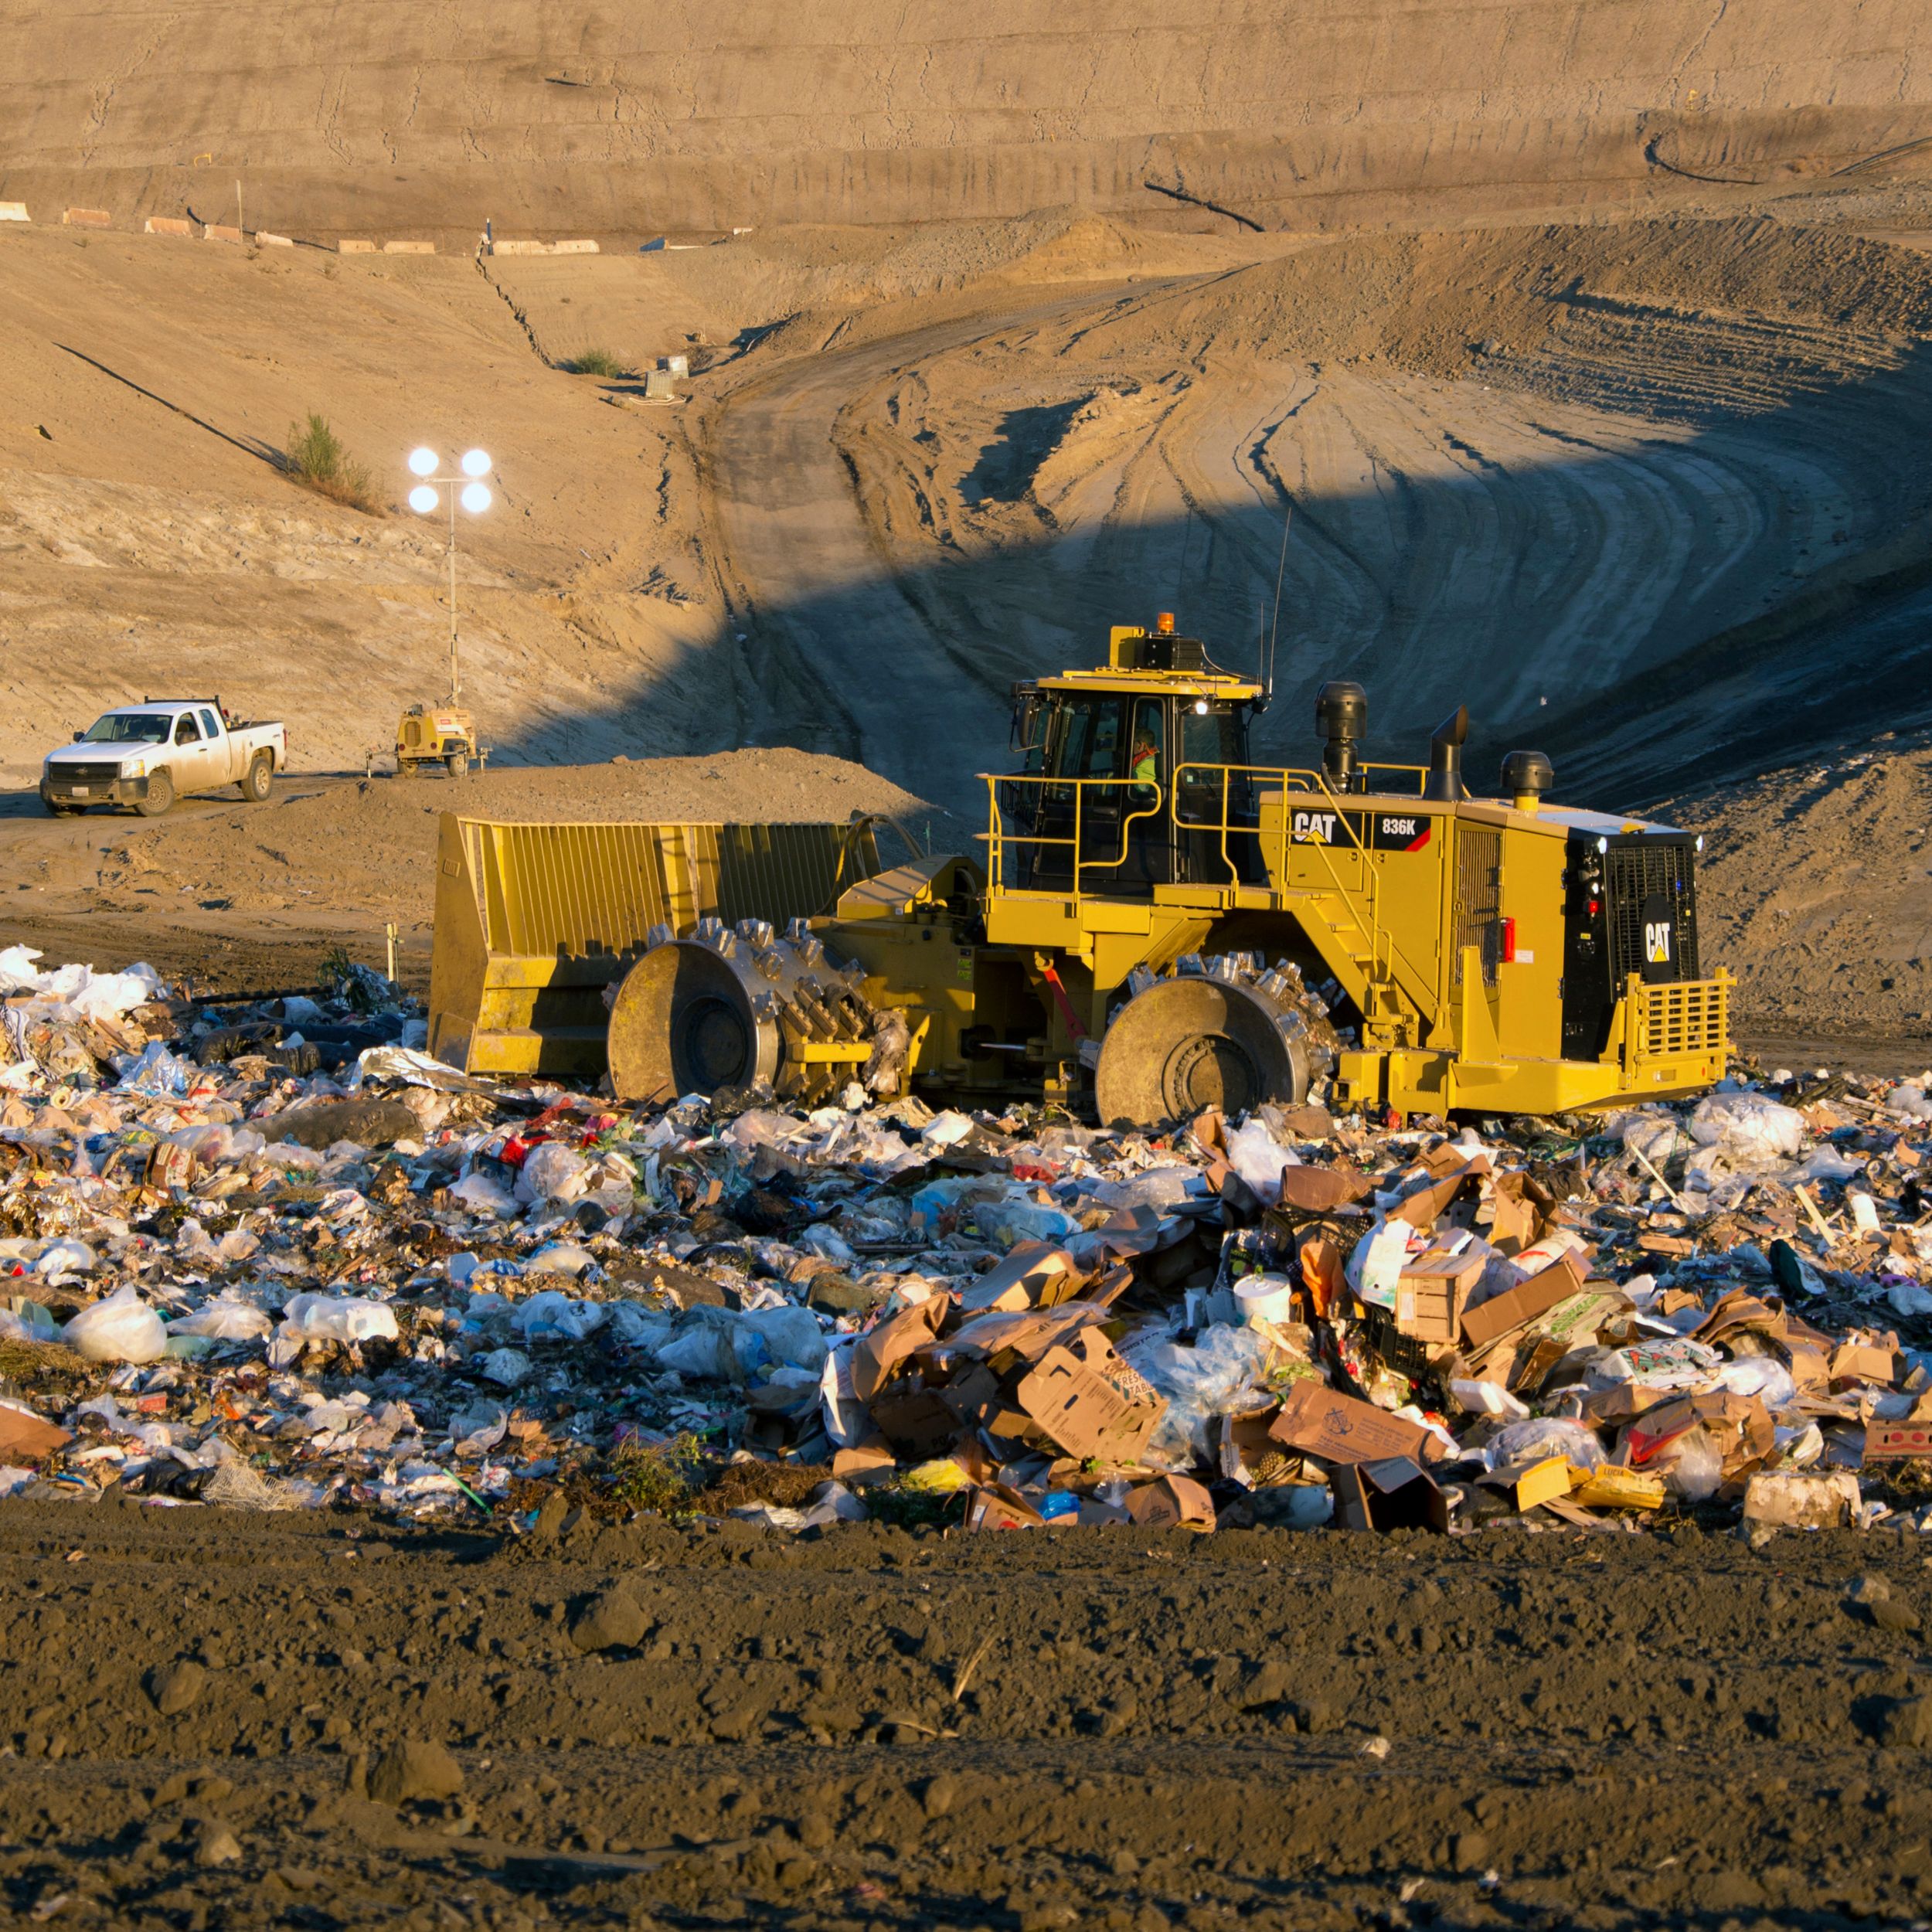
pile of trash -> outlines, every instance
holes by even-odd
[[[541,1509],[733,1515],[794,1530],[876,1516],[988,1529],[1118,1523],[1185,1528],[1638,1528],[1688,1512],[1736,1522],[1753,1538],[1784,1528],[1932,1523],[1932,1204],[1920,1191],[1932,1145],[1932,1084],[1739,1073],[1696,1100],[1560,1120],[1373,1121],[1311,1106],[1197,1118],[1162,1137],[1099,1131],[1039,1105],[971,1114],[865,1096],[804,1114],[744,1091],[637,1113],[547,1082],[476,1079],[427,1058],[420,1012],[378,974],[339,964],[328,987],[240,1005],[184,998],[145,965],[105,975],[0,951],[0,1495],[267,1509],[339,1506],[526,1522]]]

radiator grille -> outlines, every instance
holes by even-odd
[[[1675,956],[1670,978],[1696,981],[1699,971],[1695,898],[1693,846],[1689,840],[1646,838],[1638,842],[1611,845],[1604,857],[1611,983],[1620,984],[1629,974],[1645,974],[1644,931],[1646,902],[1659,897],[1669,904],[1675,941]]]
[[[1494,985],[1500,951],[1499,875],[1501,863],[1501,833],[1494,828],[1463,825],[1458,827],[1454,916],[1455,930],[1454,979],[1461,983],[1464,948],[1473,946],[1481,950],[1484,982]]]
[[[1727,1044],[1726,979],[1722,976],[1709,981],[1685,981],[1642,988],[1638,994],[1636,1012],[1638,1058],[1643,1061],[1721,1051]]]
[[[90,787],[113,784],[120,775],[118,762],[99,764],[63,761],[49,767],[49,782],[56,786],[70,785]]]

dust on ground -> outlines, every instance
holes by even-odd
[[[23,1921],[456,1925],[715,1923],[1272,1927],[1906,1922],[1926,1910],[1932,1798],[1891,1714],[1928,1688],[1920,1639],[1874,1624],[1847,1594],[1859,1574],[1883,1575],[1895,1600],[1932,1614],[1924,1558],[1890,1534],[1784,1536],[1760,1552],[1682,1525],[1669,1536],[1572,1532],[1475,1539],[1078,1530],[976,1537],[862,1525],[794,1543],[735,1524],[410,1532],[350,1518],[257,1519],[108,1504],[12,1505],[0,1521],[10,1759],[0,1762],[0,1894]],[[628,1650],[582,1655],[567,1631],[587,1598],[620,1585],[641,1607],[642,1632]],[[383,1754],[409,1739],[447,1748],[461,1786],[383,1804]],[[163,1675],[186,1661],[193,1691],[185,1708],[160,1714]]]

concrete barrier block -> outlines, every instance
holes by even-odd
[[[377,243],[372,240],[363,239],[344,239],[338,241],[336,246],[337,252],[342,253],[371,253],[377,252]]]
[[[254,240],[260,245],[292,247],[294,244],[292,238],[267,231],[259,231],[255,232]]]
[[[432,255],[437,252],[435,243],[428,241],[391,240],[383,243],[383,252],[386,254]]]
[[[550,245],[550,253],[559,255],[594,255],[600,252],[598,243],[594,239],[560,240]]]
[[[145,223],[145,233],[192,238],[196,233],[196,223],[186,218],[163,217],[148,217]]]
[[[106,210],[82,208],[69,208],[63,210],[63,225],[68,225],[104,228],[111,225],[111,215]]]
[[[492,245],[490,251],[493,255],[511,256],[536,256],[548,253],[547,245],[540,240],[519,239],[515,240],[497,240]]]
[[[243,230],[238,225],[209,223],[203,228],[203,238],[211,240],[239,243],[246,240]]]
[[[0,221],[29,222],[30,219],[26,204],[21,202],[0,202]]]

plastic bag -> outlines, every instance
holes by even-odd
[[[307,1338],[325,1338],[355,1342],[376,1338],[397,1338],[400,1334],[393,1308],[382,1302],[356,1298],[338,1297],[318,1293],[303,1293],[293,1295],[284,1306],[284,1333]]]
[[[589,1250],[573,1243],[550,1242],[533,1251],[524,1261],[526,1275],[551,1274],[574,1277],[597,1266],[596,1258]]]
[[[29,1299],[20,1298],[11,1307],[0,1307],[0,1338],[43,1343],[53,1342],[59,1338],[60,1327],[46,1307]]]
[[[743,1383],[753,1371],[770,1363],[772,1355],[764,1337],[742,1318],[730,1311],[702,1307],[687,1311],[679,1320],[675,1334],[655,1352],[658,1366],[696,1379]]]
[[[518,1204],[516,1197],[487,1175],[474,1172],[454,1184],[449,1189],[450,1196],[473,1214],[505,1219],[515,1213]]]
[[[132,1285],[126,1285],[73,1317],[62,1332],[64,1342],[89,1361],[148,1363],[160,1359],[165,1349],[168,1334],[158,1314],[140,1298]]]
[[[1489,1439],[1484,1449],[1491,1470],[1532,1464],[1561,1454],[1580,1468],[1594,1470],[1602,1466],[1607,1459],[1603,1447],[1595,1432],[1574,1419],[1559,1417],[1533,1417],[1508,1423]]]
[[[1226,1136],[1229,1165],[1265,1205],[1273,1206],[1280,1198],[1284,1167],[1298,1164],[1296,1155],[1277,1140],[1264,1122],[1255,1117]]]
[[[1662,1447],[1647,1465],[1648,1473],[1662,1476],[1670,1494],[1685,1500],[1704,1501],[1715,1493],[1723,1481],[1723,1454],[1716,1441],[1701,1423],[1684,1431]]]
[[[213,1298],[190,1314],[170,1321],[167,1325],[170,1335],[199,1336],[219,1341],[243,1341],[267,1335],[272,1325],[267,1314],[253,1304],[225,1293]]]
[[[1805,1129],[1804,1117],[1796,1111],[1753,1092],[1713,1093],[1699,1104],[1690,1120],[1689,1133],[1701,1146],[1724,1148],[1738,1158],[1764,1164],[1796,1158],[1801,1150]]]
[[[69,1236],[48,1242],[33,1260],[34,1272],[44,1276],[89,1272],[97,1265],[96,1255],[89,1245]]]
[[[132,1060],[123,1069],[120,1089],[156,1097],[180,1097],[188,1094],[196,1070],[158,1041],[149,1043],[138,1058]]]
[[[522,1163],[515,1189],[517,1199],[532,1204],[553,1199],[570,1200],[583,1190],[576,1185],[590,1165],[582,1154],[558,1142],[544,1142],[532,1148]]]
[[[1660,1171],[1685,1143],[1675,1118],[1668,1114],[1640,1111],[1625,1117],[1621,1127],[1622,1143],[1627,1151],[1640,1154]]]
[[[182,1129],[166,1138],[171,1145],[188,1148],[205,1165],[210,1166],[243,1159],[263,1151],[267,1145],[262,1134],[245,1128],[233,1128],[218,1123],[207,1123]]]
[[[1886,1104],[1892,1111],[1917,1121],[1932,1120],[1932,1097],[1929,1097],[1924,1083],[1919,1082],[1906,1082],[1893,1090]]]
[[[607,1325],[612,1338],[622,1345],[653,1351],[672,1335],[675,1324],[670,1316],[632,1301],[605,1304]]]
[[[1150,1440],[1145,1458],[1152,1468],[1192,1468],[1207,1462],[1211,1454],[1208,1426],[1213,1417],[1226,1413],[1238,1396],[1252,1386],[1267,1360],[1270,1344],[1258,1332],[1247,1328],[1217,1323],[1202,1332],[1195,1347],[1185,1348],[1160,1335],[1124,1346],[1122,1358],[1168,1400],[1167,1409]]]
[[[815,1316],[807,1308],[788,1304],[745,1312],[741,1320],[762,1336],[772,1356],[779,1362],[794,1368],[811,1371],[815,1378],[825,1362],[828,1344]]]
[[[602,1326],[606,1316],[601,1304],[574,1301],[555,1289],[539,1291],[517,1306],[511,1317],[512,1328],[529,1340],[554,1338],[580,1341]]]

